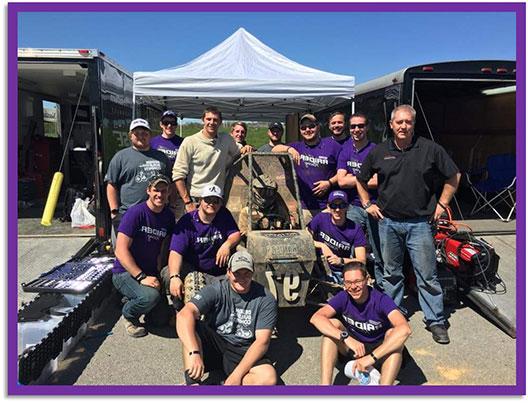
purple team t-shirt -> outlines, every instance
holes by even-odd
[[[367,299],[363,304],[359,304],[344,290],[340,292],[327,302],[336,312],[341,318],[342,322],[351,336],[360,342],[365,343],[375,343],[383,339],[385,334],[392,326],[387,316],[394,310],[398,309],[395,303],[390,297],[375,289],[369,287],[369,295]]]
[[[352,139],[348,139],[344,144],[338,159],[337,169],[345,169],[350,174],[357,176],[359,173],[364,160],[373,148],[377,145],[369,141],[362,149],[357,150]],[[346,191],[350,203],[356,206],[361,206],[361,204],[356,188],[349,188],[345,189],[342,189]],[[370,201],[375,202],[377,195],[377,191],[369,188]]]
[[[131,207],[130,207],[123,216],[119,226],[118,231],[132,238],[132,243],[129,249],[136,263],[146,275],[157,276],[158,272],[157,265],[162,243],[165,238],[172,233],[175,225],[175,220],[174,215],[167,206],[159,213],[153,212],[147,205],[147,201]],[[113,269],[113,273],[121,273],[126,271],[117,258],[116,258]]]
[[[308,226],[312,233],[314,240],[326,244],[335,255],[344,258],[350,258],[355,247],[367,246],[365,235],[361,226],[346,218],[344,225],[340,227],[333,224],[331,214],[326,212],[321,212],[314,217]],[[330,265],[331,270],[341,272],[342,267]]]
[[[295,164],[295,168],[297,176],[302,207],[306,209],[325,209],[328,195],[326,193],[323,198],[319,199],[314,196],[312,191],[315,182],[329,179],[335,175],[337,168],[337,164],[338,158],[341,148],[337,142],[330,138],[323,138],[317,145],[311,146],[306,145],[304,141],[291,143],[290,146],[299,152],[301,159],[300,165]]]
[[[220,275],[226,273],[226,268],[217,266],[215,262],[217,252],[220,247],[232,233],[239,231],[238,227],[231,214],[225,207],[221,207],[214,219],[210,224],[205,224],[200,220],[197,209],[182,216],[175,227],[170,246],[170,249],[182,255],[184,260],[192,266],[200,271],[213,275]]]
[[[164,153],[168,158],[171,164],[171,169],[173,165],[174,165],[179,148],[183,140],[184,139],[176,135],[169,139],[165,138],[161,135],[159,135],[151,139],[150,144],[151,148],[158,150]]]

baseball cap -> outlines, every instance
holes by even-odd
[[[169,186],[171,182],[169,178],[166,176],[162,174],[157,174],[150,178],[148,185],[150,187],[154,187],[158,184],[161,183],[165,183]]]
[[[313,122],[317,123],[317,118],[312,114],[308,114],[310,113],[302,115],[299,121],[300,122],[306,119],[307,119]]]
[[[228,266],[231,272],[235,272],[241,269],[246,269],[254,273],[253,263],[253,259],[251,255],[246,251],[239,251],[234,253],[229,260]]]
[[[149,130],[150,131],[151,129],[148,122],[144,119],[138,118],[139,119],[134,119],[130,124],[129,131],[131,131],[136,128],[139,127],[143,127]]]
[[[283,127],[281,122],[273,122],[268,125],[268,129],[279,128],[281,130],[283,130]]]
[[[348,198],[346,193],[340,190],[336,190],[331,192],[328,198],[328,202],[329,204],[335,201],[336,200],[341,200],[348,204]]]
[[[223,195],[221,190],[218,186],[213,184],[210,184],[203,187],[201,194],[202,199],[203,198],[213,196],[223,199]]]
[[[165,110],[162,115],[160,120],[164,118],[165,117],[173,117],[177,119],[177,113],[171,110]]]

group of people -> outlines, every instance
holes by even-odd
[[[368,118],[360,113],[353,114],[347,121],[344,112],[334,112],[327,121],[332,136],[323,139],[320,134],[321,125],[313,114],[304,114],[299,121],[301,140],[286,145],[282,141],[284,129],[280,121],[268,125],[269,142],[257,150],[246,142],[247,124],[235,121],[229,134],[221,133],[222,113],[215,107],[207,107],[202,114],[203,127],[199,132],[183,139],[176,135],[177,113],[165,111],[160,120],[161,135],[153,137],[147,120],[137,119],[131,121],[129,135],[131,146],[116,153],[106,172],[107,197],[114,230],[115,262],[112,281],[123,297],[123,314],[126,332],[133,337],[146,336],[148,327],[164,325],[175,320],[177,333],[182,343],[185,384],[198,384],[206,371],[217,369],[225,371],[225,385],[276,384],[277,375],[271,361],[266,355],[277,320],[277,302],[267,289],[253,280],[254,266],[251,254],[238,246],[246,227],[241,230],[224,204],[223,190],[228,169],[241,154],[256,152],[289,153],[293,159],[298,181],[303,214],[321,260],[328,268],[328,279],[344,288],[314,314],[310,321],[323,335],[321,351],[321,384],[331,384],[335,364],[339,354],[354,360],[354,368],[363,371],[374,365],[381,369],[381,384],[393,384],[401,365],[404,343],[412,331],[400,309],[404,292],[403,257],[407,248],[416,274],[420,302],[427,326],[437,343],[449,343],[441,289],[437,276],[434,243],[429,222],[443,213],[457,188],[460,176],[457,167],[442,147],[431,141],[414,135],[416,112],[407,104],[393,109],[390,124],[394,137],[376,146],[368,140]],[[184,304],[185,277],[196,270],[204,274],[206,286]],[[373,288],[366,267],[368,246],[374,257]],[[277,184],[262,174],[253,186],[272,188]],[[168,305],[167,293],[174,307]]]

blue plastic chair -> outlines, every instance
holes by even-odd
[[[487,207],[491,208],[500,219],[506,222],[510,221],[516,208],[515,191],[516,193],[516,162],[515,155],[511,154],[500,154],[489,156],[486,163],[485,173],[486,171],[485,179],[475,182],[471,180],[471,176],[466,172],[468,182],[476,200],[470,215],[473,215]],[[501,214],[497,209],[502,206],[506,206],[506,214]]]

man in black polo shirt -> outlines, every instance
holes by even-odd
[[[390,124],[394,137],[377,146],[367,156],[357,177],[357,190],[362,204],[366,211],[378,220],[384,270],[383,289],[397,304],[401,304],[404,291],[403,260],[405,248],[407,248],[416,274],[420,305],[424,314],[426,323],[435,341],[442,344],[448,344],[449,340],[443,308],[442,290],[437,277],[435,249],[429,221],[438,219],[449,203],[459,184],[460,175],[456,165],[441,146],[426,138],[413,136],[416,112],[410,105],[400,105],[392,111]],[[370,202],[367,186],[367,182],[376,173],[378,178],[378,198],[376,204]]]

